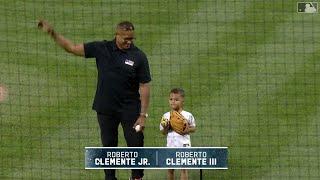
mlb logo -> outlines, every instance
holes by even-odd
[[[300,13],[317,13],[318,11],[318,3],[316,2],[298,2],[297,5],[297,12]]]

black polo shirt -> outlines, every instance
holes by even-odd
[[[111,41],[101,41],[86,43],[84,44],[85,58],[95,58],[98,71],[98,79],[96,92],[92,108],[98,112],[105,113],[116,110],[121,110],[123,106],[129,103],[140,103],[139,87],[139,83],[147,83],[151,81],[150,72],[147,57],[140,49],[133,45],[128,50],[120,50],[116,45],[115,40]]]

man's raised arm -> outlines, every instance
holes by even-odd
[[[61,35],[54,31],[53,27],[46,21],[44,20],[39,20],[38,24],[38,28],[47,33],[54,39],[56,43],[66,51],[75,55],[79,56],[83,56],[85,55],[84,50],[84,45],[82,44],[75,44]]]

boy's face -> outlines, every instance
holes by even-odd
[[[179,94],[174,93],[170,93],[169,101],[170,107],[174,110],[178,111],[178,110],[182,109],[184,101],[184,98]]]

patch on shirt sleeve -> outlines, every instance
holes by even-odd
[[[134,65],[134,61],[132,61],[128,59],[126,59],[125,62],[125,64],[132,66]]]

